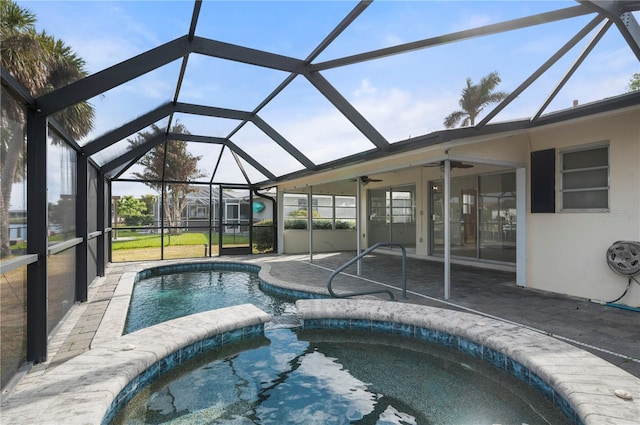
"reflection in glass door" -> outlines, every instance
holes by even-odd
[[[368,223],[369,231],[369,246],[379,242],[386,242],[390,241],[404,245],[408,249],[415,249],[416,241],[415,202],[415,186],[397,188],[377,189],[369,190],[369,219]]]
[[[450,214],[451,255],[465,257],[477,258],[477,177],[465,177],[451,180]],[[431,184],[432,214],[432,253],[440,255],[444,254],[444,213],[443,182],[435,182]]]
[[[516,235],[515,224],[516,215],[515,204],[516,197],[515,188],[515,172],[501,174],[456,178],[451,180],[450,219],[451,245],[451,256],[480,259],[514,263]],[[444,201],[442,180],[430,183],[431,215],[431,255],[444,255]]]
[[[480,258],[482,259],[515,263],[516,259],[516,184],[515,173],[508,173],[504,174],[480,176],[480,230],[479,234],[480,246]]]

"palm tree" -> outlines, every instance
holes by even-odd
[[[12,0],[0,0],[0,57],[2,66],[35,97],[54,90],[86,76],[83,60],[61,41],[44,32],[38,33],[35,28],[36,17],[32,12],[19,6]],[[26,118],[23,106],[9,96],[3,96],[1,111],[2,132],[0,138],[1,173],[0,178],[0,232],[2,236],[0,246],[0,258],[10,255],[8,231],[9,225],[9,205],[13,184],[21,180],[24,169],[23,164],[25,151],[24,124]],[[93,127],[94,108],[86,102],[81,102],[55,114],[54,118],[63,126],[70,136],[78,139],[85,136]]]
[[[456,111],[447,116],[444,120],[444,126],[447,128],[455,128],[460,122],[462,126],[475,126],[475,120],[483,110],[485,106],[502,101],[508,96],[508,92],[494,91],[496,87],[501,81],[497,71],[493,71],[481,79],[480,83],[476,85],[472,84],[471,78],[467,78],[467,86],[462,90],[459,104],[462,110]]]

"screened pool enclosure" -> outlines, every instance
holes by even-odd
[[[417,193],[411,182],[372,188],[361,198],[362,189],[371,181],[383,181],[366,168],[372,163],[380,176],[415,164],[385,164],[387,157],[454,141],[476,140],[506,131],[516,132],[638,104],[640,91],[628,91],[626,85],[633,73],[639,73],[640,33],[637,1],[470,2],[348,2],[228,2],[16,2],[37,15],[36,27],[76,45],[87,66],[85,74],[35,90],[36,82],[16,73],[8,59],[1,68],[2,90],[2,386],[26,361],[41,362],[47,358],[47,340],[74,303],[87,301],[88,284],[103,275],[109,262],[286,252],[287,231],[325,231],[328,239],[350,235],[349,243],[326,246],[356,248],[356,235],[369,234],[368,244],[400,238],[409,248],[429,242],[431,255],[450,255],[444,233],[460,240],[460,256],[515,263],[516,224],[514,216],[516,176],[510,165],[487,160],[485,165],[502,166],[501,173],[481,173],[467,181],[451,179],[449,157],[426,160],[416,166],[444,170],[427,193]],[[504,95],[463,127],[446,129],[442,119],[461,106],[459,90],[493,72],[499,73]],[[443,189],[450,186],[472,191],[476,198],[459,196],[459,219],[466,227],[450,230]],[[91,129],[78,137],[75,118],[88,106],[94,111]],[[421,215],[433,217],[428,241],[423,241],[415,226]],[[18,34],[3,29],[3,54],[6,58]],[[304,180],[325,171],[333,174],[312,186]],[[416,199],[424,198],[433,207],[422,212]],[[480,197],[487,203],[483,211],[476,206]]]

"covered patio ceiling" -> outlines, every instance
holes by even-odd
[[[197,0],[192,2],[146,2],[134,8],[135,2],[110,3],[121,9],[112,16],[121,20],[124,12],[131,21],[122,23],[119,28],[136,27],[149,39],[160,41],[159,46],[135,52],[146,43],[122,38],[115,24],[110,42],[120,63],[94,71],[90,76],[33,100],[41,114],[49,116],[86,99],[96,108],[96,130],[75,146],[111,179],[132,179],[140,158],[153,147],[178,140],[187,142],[190,154],[201,156],[199,166],[205,176],[198,183],[245,184],[260,188],[327,169],[340,167],[451,140],[526,128],[639,103],[638,93],[624,94],[631,75],[640,71],[640,1],[406,2],[226,2]],[[458,99],[468,77],[475,82],[494,70],[503,78],[499,89],[508,92],[507,98],[487,109],[472,128],[443,129],[443,117],[459,108]],[[81,24],[74,34],[72,21],[80,12],[92,26],[112,17],[93,2],[73,2],[74,13],[61,2],[55,16],[47,15],[47,21],[69,26],[69,45],[83,37]],[[156,126],[162,133],[135,147],[129,139]],[[104,64],[106,55],[87,50],[86,58],[90,71]],[[41,21],[52,2],[28,2]],[[178,121],[192,134],[174,134],[173,127]]]

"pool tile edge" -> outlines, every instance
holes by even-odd
[[[254,337],[263,332],[264,323],[270,320],[269,315],[251,304],[244,304],[205,312],[173,320],[120,337],[73,358],[49,372],[35,379],[31,387],[37,389],[16,394],[3,404],[2,421],[16,425],[59,424],[77,423],[96,424],[108,423],[121,405],[141,388],[156,378],[163,369],[168,370],[175,365],[162,365],[173,356],[179,356],[168,363],[181,363],[204,351],[217,348],[238,338],[237,329],[241,330],[240,337]],[[203,351],[203,341],[214,341],[217,335],[222,335],[218,343],[207,344]],[[199,325],[194,329],[194,322]]]
[[[296,305],[299,317],[306,326],[310,324],[315,327],[344,327],[345,320],[361,328],[363,323],[377,323],[381,331],[403,335],[407,326],[414,326],[414,335],[428,329],[427,335],[418,338],[450,346],[464,352],[469,348],[473,351],[467,353],[477,357],[476,345],[482,346],[484,360],[489,362],[522,380],[527,379],[544,394],[575,423],[589,425],[623,424],[640,418],[640,380],[632,375],[596,356],[566,343],[523,327],[476,315],[433,307],[385,301],[332,299],[328,300],[297,300]],[[628,390],[633,396],[633,401],[624,401],[613,394],[616,389]],[[595,393],[584,388],[584,378],[595,383]],[[449,340],[443,333],[455,337]],[[464,348],[466,342],[472,343]]]

